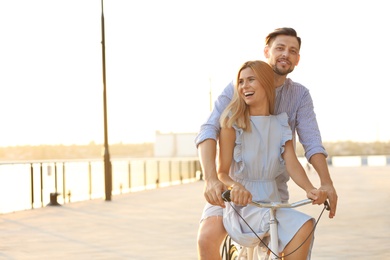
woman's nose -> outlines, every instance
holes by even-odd
[[[246,88],[248,84],[247,85],[247,81],[243,81],[245,82],[242,82],[241,87],[242,89]]]

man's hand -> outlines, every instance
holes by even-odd
[[[225,186],[222,182],[217,179],[212,179],[205,181],[204,192],[204,196],[208,203],[218,206],[225,207],[225,204],[222,198],[222,192],[226,190]]]
[[[329,218],[333,218],[334,217],[336,213],[337,203],[338,197],[329,173],[329,170],[327,165],[326,158],[323,154],[319,153],[318,154],[314,154],[310,159],[310,163],[313,165],[317,172],[320,178],[321,184],[321,185],[320,189],[326,191],[330,206]]]
[[[322,190],[326,191],[330,206],[329,218],[333,218],[334,217],[336,213],[338,196],[334,187],[332,186],[334,185],[323,185],[319,188]]]

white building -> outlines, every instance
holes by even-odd
[[[198,133],[160,133],[158,130],[156,133],[156,140],[154,146],[154,156],[157,157],[197,157],[197,150],[195,144],[195,138]]]

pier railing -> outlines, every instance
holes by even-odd
[[[62,204],[98,198],[104,198],[105,194],[104,171],[104,161],[100,158],[91,160],[61,160],[18,162],[0,162],[0,214],[42,207],[49,205]],[[190,182],[202,179],[201,169],[197,156],[187,158],[112,158],[112,194],[114,199],[117,194],[139,191]],[[390,165],[390,155],[378,155],[376,156],[339,156],[329,158],[329,165],[333,167],[373,167]],[[306,158],[298,158],[304,167],[308,166]]]
[[[0,214],[10,212],[47,206],[56,205],[97,198],[104,198],[105,194],[104,187],[104,162],[100,159],[94,160],[67,160],[0,163]],[[195,181],[201,178],[201,171],[198,158],[133,158],[129,159],[111,159],[112,171],[112,194],[114,195],[179,184]]]

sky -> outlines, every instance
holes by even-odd
[[[210,105],[233,78],[239,66],[245,61],[256,59],[265,60],[263,54],[265,36],[277,27],[294,27],[302,39],[301,61],[289,77],[310,89],[323,141],[327,142],[344,141],[373,142],[390,140],[390,122],[388,118],[388,63],[390,59],[388,26],[390,22],[386,1],[340,1],[332,0],[326,1],[194,0],[145,0],[141,1],[105,0],[104,4],[108,133],[108,143],[135,143],[154,142],[156,131],[164,133],[196,133],[210,112]],[[1,118],[0,146],[73,144],[104,143],[101,12],[101,0],[0,0],[0,114]]]

